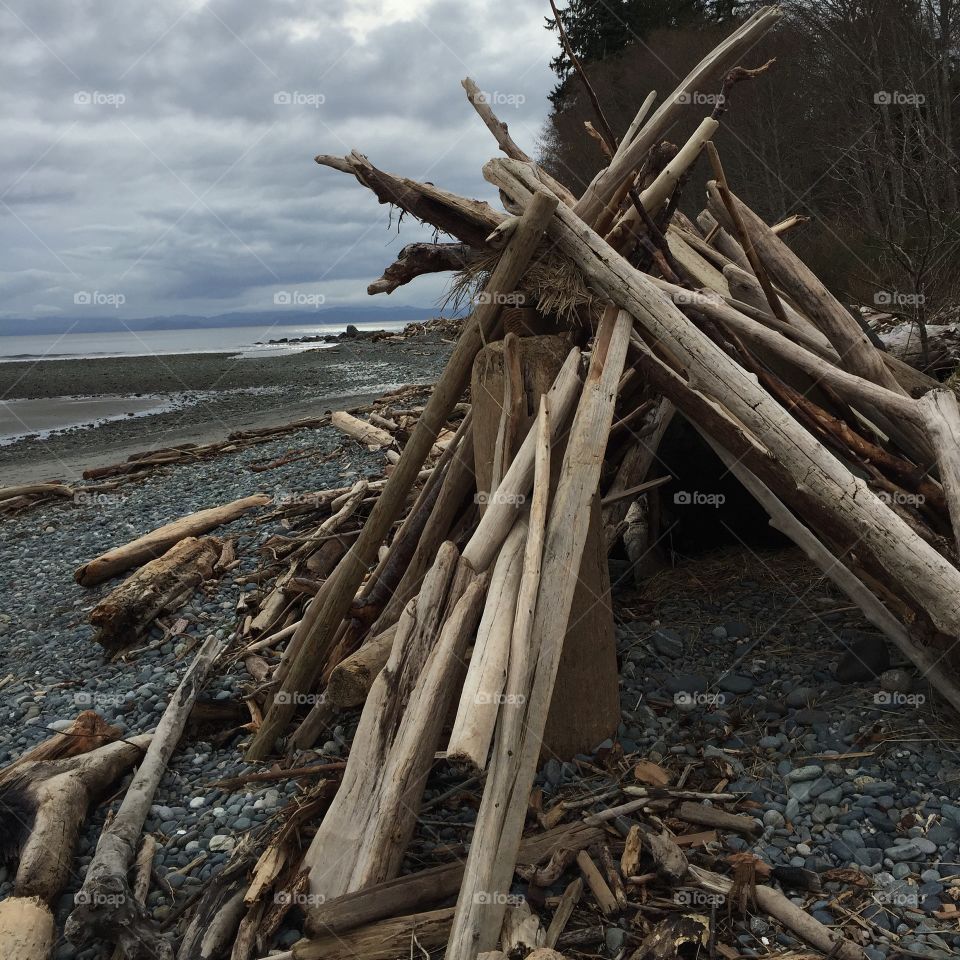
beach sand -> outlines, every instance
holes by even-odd
[[[452,344],[428,333],[402,342],[346,340],[334,346],[273,357],[247,359],[235,354],[204,354],[0,364],[0,397],[9,402],[0,413],[0,434],[40,433],[53,424],[107,416],[122,417],[96,426],[68,429],[40,438],[26,438],[0,447],[0,485],[79,477],[84,469],[120,461],[132,452],[190,442],[208,442],[224,438],[234,430],[289,422],[365,401],[404,384],[432,382],[441,370]],[[63,398],[100,398],[85,404]],[[164,412],[141,415],[157,408]]]

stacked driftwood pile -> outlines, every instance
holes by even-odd
[[[287,756],[263,776],[289,778],[341,710],[362,708],[349,760],[313,791],[269,845],[245,849],[198,904],[178,956],[250,958],[292,903],[305,909],[310,933],[288,956],[390,958],[443,949],[450,959],[596,952],[599,937],[585,917],[629,916],[632,957],[736,953],[726,942],[730,914],[766,913],[818,952],[848,960],[864,956],[856,929],[845,937],[802,912],[780,891],[815,887],[818,877],[776,874],[754,856],[722,860],[716,832],[756,832],[753,806],[727,791],[722,769],[690,775],[613,756],[593,790],[544,810],[533,781],[545,759],[585,753],[610,735],[620,718],[605,554],[627,532],[636,557],[655,533],[655,449],[675,411],[687,418],[788,535],[926,676],[949,704],[960,710],[953,647],[960,632],[960,414],[955,393],[875,347],[859,324],[780,239],[792,221],[770,227],[733,194],[712,141],[734,84],[752,74],[740,62],[780,15],[764,7],[714,50],[656,110],[651,94],[622,138],[612,136],[598,108],[597,132],[609,161],[579,199],[536,164],[512,139],[472,80],[463,82],[470,100],[506,155],[483,166],[484,177],[499,189],[504,210],[381,170],[359,153],[317,162],[352,175],[380,198],[453,238],[452,242],[409,246],[371,290],[385,293],[425,272],[451,270],[473,305],[446,368],[422,407],[332,417],[352,438],[390,453],[387,478],[274,505],[289,532],[268,544],[261,599],[240,611],[237,635],[205,645],[171,702],[116,816],[106,827],[67,930],[69,938],[118,942],[128,956],[171,955],[164,933],[148,924],[129,876],[147,808],[208,670],[230,645],[263,687],[251,703],[250,761]],[[482,794],[467,859],[402,874],[429,775],[437,762],[457,765]],[[231,566],[228,545],[182,539],[207,533],[209,518],[172,531],[197,575]],[[698,160],[713,170],[697,224],[678,213],[678,198]],[[143,544],[85,566],[83,580],[126,562]],[[701,119],[694,105],[722,89],[719,108]],[[115,745],[113,777],[133,761]],[[697,128],[679,147],[666,141],[685,125]],[[726,896],[726,917],[708,907]]]
[[[310,896],[323,903],[322,922],[336,925],[337,908],[413,883],[397,874],[415,825],[425,779],[437,752],[486,776],[478,817],[454,907],[418,920],[452,959],[514,946],[518,920],[509,905],[536,770],[546,752],[565,756],[580,729],[608,723],[604,642],[594,637],[592,684],[565,685],[581,654],[573,634],[584,613],[574,597],[594,564],[584,565],[599,495],[606,510],[606,543],[614,537],[634,491],[646,482],[658,436],[675,409],[690,420],[772,518],[917,666],[956,709],[960,706],[952,648],[960,632],[960,412],[953,392],[875,347],[852,314],[832,296],[780,238],[789,223],[770,228],[733,193],[712,142],[734,84],[751,75],[739,61],[779,17],[777,9],[761,9],[703,61],[657,109],[650,98],[619,141],[597,120],[609,163],[578,199],[524,154],[471,80],[463,87],[506,156],[486,163],[483,176],[499,190],[505,211],[380,169],[358,152],[317,162],[353,176],[378,197],[454,238],[452,243],[411,247],[385,274],[395,284],[438,269],[455,271],[475,306],[447,367],[357,539],[310,603],[296,629],[248,759],[268,758],[286,735],[303,747],[343,695],[334,679],[383,667],[370,687],[347,683],[366,704],[343,781],[306,854]],[[447,494],[465,500],[454,457],[426,524],[404,507],[429,450],[472,384],[471,441],[480,511],[467,527],[445,505]],[[706,208],[695,223],[677,213],[678,193],[700,157],[711,166]],[[429,548],[429,564],[414,568],[420,592],[398,590],[390,555],[409,556],[408,535]],[[408,933],[415,921],[393,919],[357,935],[373,951],[399,927]],[[819,928],[805,937],[817,949],[855,956],[860,951]],[[718,891],[724,882],[685,868],[675,879]],[[721,107],[700,120],[689,106],[722,89]],[[697,128],[679,147],[664,143],[683,123]],[[543,342],[560,338],[565,357],[555,362]],[[318,697],[306,718],[297,718],[300,698]],[[520,921],[534,946],[537,917]],[[327,955],[319,946],[300,948],[298,957]],[[643,840],[644,856],[656,859],[657,841]],[[774,891],[757,886],[759,902],[773,903]]]

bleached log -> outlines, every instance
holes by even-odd
[[[398,626],[394,624],[362,645],[357,651],[342,661],[332,672],[325,692],[328,699],[333,705],[341,709],[358,706],[364,702],[374,681],[388,661]]]
[[[14,895],[20,897],[38,897],[49,904],[55,903],[69,877],[80,828],[93,801],[103,796],[122,774],[139,760],[152,740],[148,735],[107,744],[82,755],[58,760],[31,761],[18,767],[17,780],[35,813],[32,827],[21,852],[14,887]]]
[[[871,491],[869,487],[811,435],[744,370],[695,327],[655,286],[565,208],[559,207],[549,229],[561,249],[581,268],[587,281],[630,311],[648,336],[667,345],[684,364],[692,387],[726,408],[775,455],[800,491],[850,534],[929,615],[938,628],[949,635],[960,635],[960,572]],[[495,159],[486,165],[485,174],[522,204],[535,184],[529,171],[515,161]]]
[[[463,270],[466,266],[471,250],[467,244],[461,242],[443,243],[418,243],[409,244],[402,248],[395,261],[385,268],[382,276],[367,286],[368,296],[383,293],[389,294],[420,276],[431,273]]]
[[[41,483],[39,484],[29,484],[0,488],[0,503],[25,496],[52,495],[67,498],[73,498],[75,491],[69,485],[58,483]]]
[[[417,476],[442,429],[466,388],[475,356],[497,327],[503,305],[498,296],[488,296],[478,305],[460,335],[456,345],[382,493],[373,508],[360,535],[319,594],[313,599],[291,644],[298,648],[281,688],[283,698],[275,697],[246,756],[248,761],[262,759],[273,749],[276,740],[293,715],[295,694],[313,688],[323,668],[334,636],[384,539],[404,505]],[[545,191],[540,191],[528,208],[484,288],[487,294],[509,294],[515,289],[540,244],[546,222],[559,201]]]
[[[198,536],[235,520],[250,510],[270,502],[271,498],[264,494],[256,494],[225,505],[204,510],[188,515],[163,526],[127,544],[113,549],[80,567],[75,574],[75,581],[85,587],[94,586],[127,570],[159,557],[186,537]]]
[[[730,291],[725,275],[717,269],[693,247],[687,241],[680,231],[667,229],[666,238],[671,254],[695,285],[708,288],[723,296],[729,295]]]
[[[80,712],[71,725],[64,731],[58,732],[22,754],[15,760],[0,769],[0,785],[7,783],[19,776],[21,770],[28,764],[44,761],[58,760],[85,754],[118,739],[122,732],[120,728],[109,725],[95,710],[85,710]]]
[[[709,117],[703,119],[696,130],[667,165],[647,188],[641,192],[640,197],[642,204],[655,219],[661,208],[671,197],[680,179],[695,163],[705,145],[711,138],[719,126],[719,122]],[[640,215],[635,206],[631,205],[615,226],[608,239],[612,246],[619,247],[626,235],[635,232],[641,226]]]
[[[481,619],[447,750],[448,761],[466,764],[475,770],[485,769],[506,678],[512,632],[522,571],[524,547],[527,539],[527,522],[519,516],[494,565],[483,615]]]
[[[692,306],[732,329],[748,343],[767,348],[815,379],[823,380],[851,403],[878,409],[890,417],[904,420],[915,426],[921,426],[922,418],[917,402],[899,392],[895,392],[831,364],[778,332],[748,317],[710,294],[693,292],[657,279],[652,279],[653,283],[679,304]]]
[[[616,195],[622,184],[641,164],[649,151],[674,124],[687,107],[691,94],[698,92],[714,92],[708,89],[728,70],[737,64],[742,56],[779,20],[782,14],[777,7],[763,7],[739,27],[724,41],[710,52],[684,79],[673,93],[665,99],[623,152],[606,168],[598,173],[574,208],[574,212],[586,223],[593,225],[611,199]]]
[[[740,245],[717,221],[711,212],[705,209],[697,217],[697,222],[712,245],[732,262],[745,271],[751,270],[748,258]]]
[[[544,932],[538,918],[531,910],[527,901],[523,899],[516,903],[509,904],[505,912],[500,938],[502,951],[507,955],[524,955],[543,944]]]
[[[445,474],[437,498],[400,581],[371,630],[374,637],[396,623],[406,604],[415,595],[426,572],[436,557],[440,545],[448,539],[455,519],[474,492],[474,446],[471,426],[452,456],[449,468]]]
[[[409,604],[398,627],[390,658],[372,686],[364,707],[351,755],[340,787],[303,860],[309,872],[311,893],[318,903],[395,877],[413,829],[422,793],[456,683],[466,645],[479,619],[486,583],[469,575],[455,578],[458,556],[454,544],[444,544],[418,598]],[[453,607],[445,623],[445,609]]]
[[[154,620],[163,613],[174,611],[186,603],[200,584],[214,576],[214,568],[222,548],[221,541],[211,537],[200,538],[188,537],[170,549],[162,556],[147,563],[117,587],[90,612],[89,620],[97,631],[93,639],[112,652],[131,646],[148,631]]]
[[[363,926],[369,927],[384,919],[430,908],[456,894],[460,887],[464,869],[463,861],[453,861],[442,865],[399,877],[320,904],[310,913],[311,929],[318,934],[339,934]],[[604,839],[603,829],[576,822],[562,825],[523,839],[517,860],[524,864],[535,864],[549,859],[561,850],[574,852]]]
[[[503,340],[503,381],[504,387],[500,418],[495,445],[490,489],[496,489],[499,485],[507,465],[512,460],[523,413],[524,403],[524,386],[519,347],[519,339],[516,334],[511,332],[506,334]]]
[[[734,264],[728,264],[723,270],[732,297],[742,301],[759,310],[772,319],[776,319],[764,294],[760,283],[752,273]],[[806,317],[798,311],[777,291],[782,309],[791,324],[803,330],[805,335],[814,339],[824,348],[831,348],[830,342],[822,332]]]
[[[931,391],[922,397],[918,405],[925,422],[927,434],[936,459],[947,502],[957,547],[957,554],[960,558],[960,411],[956,394],[948,388]]]
[[[448,960],[473,960],[477,953],[494,948],[505,910],[501,895],[507,892],[514,869],[531,788],[541,747],[577,578],[590,520],[588,506],[595,493],[633,322],[627,313],[608,309],[598,331],[582,396],[572,425],[547,528],[539,586],[528,647],[532,671],[523,657],[511,660],[506,694],[516,706],[501,712],[495,746],[446,953]]]
[[[611,163],[618,162],[629,148],[647,117],[652,106],[656,99],[656,91],[651,91],[646,97],[622,138],[613,156]]]
[[[747,468],[745,464],[698,427],[703,437],[739,481],[770,515],[770,524],[794,542],[852,602],[858,606],[866,618],[891,641],[956,710],[960,713],[960,690],[947,673],[938,666],[938,659],[934,653],[913,643],[904,625],[884,606],[864,583],[840,559],[836,557],[808,527],[799,521],[772,491]]]
[[[103,830],[75,906],[66,922],[65,933],[70,940],[81,945],[92,942],[120,944],[129,958],[170,958],[172,954],[169,943],[156,932],[144,910],[132,895],[127,877],[136,853],[138,841],[157,788],[181,736],[194,703],[210,669],[229,641],[212,638],[205,642],[174,692],[151,740],[145,756],[131,782],[114,818]]]
[[[488,97],[471,78],[467,77],[461,83],[469,101],[492,134],[498,145],[505,155],[514,159],[532,163],[533,159],[515,143],[509,133],[507,124],[497,118],[490,105]],[[538,166],[538,174],[547,186],[568,206],[573,206],[576,202],[576,197],[564,186]]]
[[[476,570],[486,570],[493,561],[514,523],[518,506],[529,493],[533,482],[537,437],[532,429],[527,435],[495,493],[490,500],[476,530],[463,551],[463,558]],[[551,439],[556,438],[564,428],[580,392],[581,382],[578,374],[580,351],[573,347],[546,396],[550,417]]]
[[[364,155],[353,151],[344,158],[320,155],[315,158],[316,163],[354,175],[359,182],[374,192],[380,203],[396,205],[421,221],[429,223],[473,247],[483,248],[486,237],[506,216],[485,202],[466,199],[430,184],[391,174],[377,168]]]
[[[409,956],[411,942],[430,952],[442,946],[447,940],[454,908],[443,908],[425,913],[385,919],[379,923],[340,934],[322,936],[296,944],[293,949],[294,960],[342,960],[345,956],[355,960],[392,960]]]
[[[393,435],[386,430],[369,423],[344,411],[336,411],[331,414],[331,425],[356,440],[367,445],[382,447],[391,447],[394,441]]]

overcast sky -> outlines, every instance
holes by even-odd
[[[545,0],[46,0],[0,0],[0,26],[7,71],[0,93],[5,134],[0,143],[0,211],[4,257],[0,272],[0,330],[5,317],[100,315],[216,314],[235,310],[272,310],[278,290],[323,296],[328,304],[432,304],[443,289],[439,278],[424,278],[386,298],[367,298],[365,288],[405,243],[428,235],[414,226],[388,230],[388,210],[351,178],[313,163],[314,154],[359,150],[382,168],[486,199],[494,199],[479,170],[495,150],[492,139],[466,100],[459,81],[468,74],[500,101],[496,109],[519,143],[532,152],[546,116],[555,40],[543,27]],[[74,304],[97,293],[99,298],[86,308]]]

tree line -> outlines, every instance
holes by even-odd
[[[960,299],[960,215],[957,210],[960,136],[955,118],[960,98],[960,0],[787,0],[787,14],[778,29],[766,36],[741,66],[755,67],[775,57],[771,70],[732,89],[716,141],[734,190],[771,223],[796,212],[811,216],[811,222],[790,236],[790,243],[820,276],[849,301],[892,312],[924,325],[939,317]],[[649,90],[667,97],[690,68],[760,3],[731,0],[574,0],[559,13],[575,54],[582,61],[615,132],[622,135]],[[546,169],[579,192],[606,161],[583,124],[595,118],[583,87],[563,50],[552,63],[559,81],[551,96],[552,111],[539,146]],[[683,123],[668,135],[679,145],[715,106],[719,88],[696,92]],[[703,160],[684,189],[681,207],[691,217],[702,208],[707,166]]]

